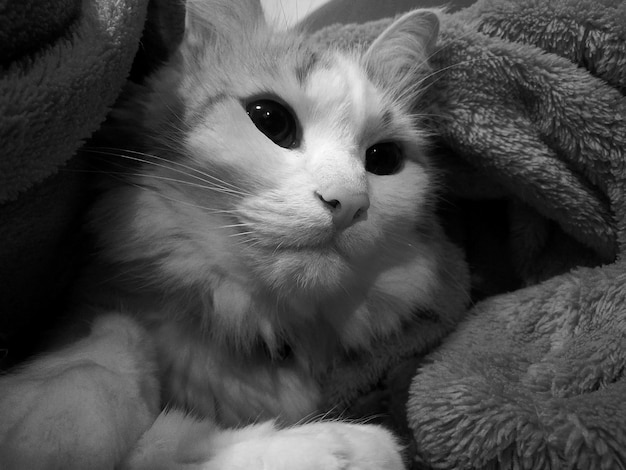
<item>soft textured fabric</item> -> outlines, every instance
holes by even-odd
[[[508,252],[521,289],[480,300],[451,335],[411,373],[413,377],[406,411],[421,468],[552,468],[609,469],[626,468],[626,263],[622,261],[626,238],[626,101],[623,94],[626,86],[626,2],[613,0],[593,1],[569,0],[481,0],[470,8],[443,18],[440,46],[431,58],[436,70],[431,78],[423,109],[437,142],[437,160],[457,199],[480,200],[499,198],[506,200]],[[369,41],[389,22],[381,21],[364,25],[331,27],[320,32],[317,41],[347,45]],[[355,394],[337,378],[331,388],[338,391],[337,401],[353,399]],[[371,370],[364,366],[349,383],[365,378]]]
[[[53,5],[64,2],[28,2],[39,6],[28,8],[28,31],[37,36],[37,47],[26,38],[5,53],[11,59],[0,76],[0,140],[2,144],[2,157],[0,161],[0,202],[15,199],[18,195],[57,171],[59,166],[65,163],[105,118],[108,109],[116,99],[126,78],[137,47],[145,16],[146,1],[134,0],[119,1],[95,0],[81,3],[79,11],[62,22],[58,21],[59,12],[65,15],[66,9],[54,9]],[[25,4],[9,1],[3,16],[3,22],[14,24],[11,18]],[[0,42],[9,45],[17,33],[10,29],[0,37]],[[39,32],[46,25],[50,25],[47,35]],[[33,24],[38,24],[40,28],[29,28]]]
[[[0,364],[11,363],[28,352],[29,344],[48,324],[64,290],[71,282],[76,262],[76,237],[84,204],[84,186],[74,154],[100,125],[118,96],[128,74],[139,43],[146,14],[148,0],[0,0],[0,170]]]

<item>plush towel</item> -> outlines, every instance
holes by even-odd
[[[148,0],[3,0],[0,6],[0,241],[0,365],[9,364],[27,352],[27,343],[49,322],[60,294],[71,281],[76,250],[74,243],[84,198],[80,174],[75,172],[76,160],[71,157],[104,120],[125,82],[138,47],[145,19]]]
[[[626,2],[614,0],[482,0],[468,9],[443,17],[440,46],[431,58],[435,69],[422,104],[438,147],[435,158],[449,185],[447,195],[457,208],[488,208],[486,214],[465,214],[465,223],[486,222],[473,239],[465,232],[460,242],[490,240],[490,221],[500,220],[506,250],[483,257],[471,253],[477,246],[468,246],[468,256],[476,284],[490,283],[480,263],[507,256],[505,265],[517,282],[513,291],[488,296],[473,306],[465,320],[416,368],[417,360],[394,371],[412,375],[406,414],[416,450],[417,468],[554,468],[607,469],[626,468],[626,265],[622,258],[626,240],[626,55]],[[384,355],[388,365],[393,348],[385,345],[349,377],[350,383],[344,387],[340,373],[329,386],[332,403],[353,403],[378,381],[388,383],[391,378],[372,372]],[[369,42],[389,21],[330,27],[318,33],[317,41],[345,46]],[[392,353],[398,362],[408,350],[404,336],[398,353]],[[415,341],[414,357],[425,352],[421,341]],[[497,282],[501,272],[496,270],[490,281]],[[487,250],[498,250],[496,244],[487,244]]]
[[[116,1],[104,0],[86,2],[59,0],[50,2],[26,1],[9,1],[1,14],[0,44],[4,68],[0,81],[0,139],[2,143],[2,157],[0,161],[0,202],[15,199],[18,194],[56,172],[103,121],[110,106],[114,103],[129,72],[143,26],[147,1],[135,0]]]

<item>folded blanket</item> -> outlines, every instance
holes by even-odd
[[[138,46],[146,14],[147,0],[9,0],[0,3],[0,146],[0,258],[0,365],[12,362],[28,349],[25,345],[53,318],[54,302],[71,280],[71,268],[77,249],[73,247],[84,196],[79,174],[73,171],[58,171],[67,164],[73,170],[77,163],[72,158],[76,151],[104,120],[109,109],[113,105],[128,74]],[[26,339],[20,335],[21,330],[27,332]]]
[[[0,79],[0,139],[3,143],[3,152],[0,161],[0,202],[16,198],[19,192],[28,189],[48,176],[57,172],[59,166],[65,163],[105,118],[108,109],[116,99],[129,71],[143,26],[147,1],[115,1],[104,0],[89,2],[60,0],[52,2],[14,1],[2,9],[0,36],[1,57],[5,69]]]
[[[464,11],[444,16],[440,46],[431,59],[436,69],[422,105],[437,140],[437,159],[456,204],[501,198],[506,222],[506,250],[520,289],[490,297],[477,303],[451,336],[422,362],[411,384],[406,411],[420,468],[626,468],[626,263],[621,259],[626,240],[626,98],[626,2],[614,0],[591,1],[577,0],[482,0]],[[352,375],[347,387],[337,375],[329,387],[332,403],[352,403],[382,376],[371,371],[394,349],[387,344],[360,365],[374,365]],[[381,21],[362,25],[329,27],[318,34],[317,41],[349,45],[369,42],[389,21]],[[405,336],[394,358],[399,362],[409,350]],[[414,345],[414,356],[425,353],[421,338]],[[469,255],[474,272],[481,267]],[[489,218],[503,215],[489,212]]]

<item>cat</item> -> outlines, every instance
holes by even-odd
[[[334,420],[306,420],[320,411],[322,381],[337,357],[369,350],[377,340],[399,333],[417,310],[441,312],[460,310],[465,295],[464,268],[457,248],[445,239],[434,212],[436,181],[425,153],[426,137],[411,112],[428,72],[427,58],[437,38],[438,18],[432,11],[416,10],[398,18],[367,47],[344,52],[314,48],[298,30],[275,32],[266,23],[258,0],[187,0],[184,37],[170,60],[113,113],[133,136],[125,151],[100,149],[129,163],[93,207],[89,225],[97,237],[98,260],[85,276],[80,320],[89,330],[76,340],[0,378],[0,460],[3,469],[261,469],[404,469],[401,444],[388,430],[373,424],[357,424]]]

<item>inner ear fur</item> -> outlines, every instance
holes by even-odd
[[[414,99],[414,93],[406,91],[416,89],[416,79],[422,72],[430,70],[428,60],[434,49],[437,41],[439,30],[439,11],[420,9],[408,12],[397,19],[377,37],[365,52],[362,58],[363,64],[370,75],[376,82],[381,82],[409,99]]]
[[[378,36],[366,51],[364,57],[365,62],[369,67],[381,66],[385,68],[402,66],[411,61],[426,61],[434,48],[439,33],[439,16],[434,10],[413,10],[400,17],[396,20]]]
[[[186,0],[185,30],[180,47],[181,54],[185,55],[202,53],[207,48],[214,50],[230,49],[245,42],[245,38],[261,28],[267,28],[260,0]]]

